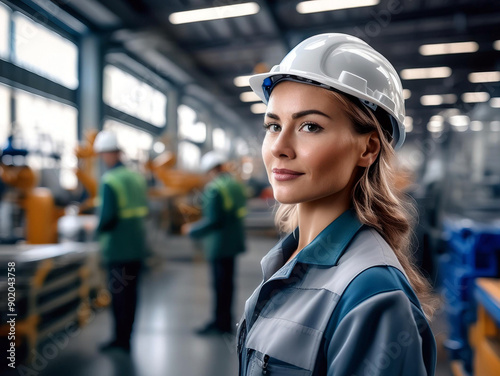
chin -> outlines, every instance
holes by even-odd
[[[281,204],[297,204],[303,201],[304,200],[300,200],[300,198],[293,194],[287,194],[276,192],[275,191],[274,196],[275,200],[279,202]]]

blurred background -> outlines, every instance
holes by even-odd
[[[400,184],[419,209],[414,245],[416,262],[433,286],[440,305],[432,325],[439,348],[437,375],[500,375],[500,3],[495,0],[385,0],[334,1],[260,0],[253,2],[221,0],[0,0],[0,338],[2,375],[78,376],[237,375],[234,334],[198,337],[192,330],[208,319],[211,307],[210,276],[198,244],[179,234],[183,224],[200,218],[200,198],[206,179],[199,169],[201,155],[215,149],[231,158],[226,167],[245,185],[248,198],[247,252],[238,258],[234,317],[240,318],[246,298],[261,281],[259,261],[280,237],[273,224],[274,201],[260,157],[264,106],[248,87],[248,75],[269,71],[296,44],[313,34],[338,31],[360,37],[386,56],[400,74],[405,89],[407,142],[398,154]],[[95,237],[98,184],[105,169],[92,150],[94,137],[103,128],[117,133],[127,164],[147,178],[149,209],[147,229],[150,252],[140,287],[140,298],[130,353],[100,353],[98,346],[111,338],[110,296]],[[9,351],[8,267],[15,262],[16,369],[10,369],[5,355]]]

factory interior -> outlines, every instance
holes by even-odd
[[[67,376],[226,376],[239,374],[236,328],[248,299],[262,280],[261,260],[284,235],[275,224],[276,202],[262,158],[263,122],[266,106],[249,86],[249,76],[267,72],[304,39],[321,33],[344,33],[360,38],[388,59],[401,78],[405,105],[405,143],[396,153],[399,187],[414,206],[411,250],[414,261],[431,286],[436,309],[430,324],[437,347],[436,376],[500,376],[500,4],[497,0],[103,0],[0,0],[0,375]],[[123,163],[146,183],[147,197],[143,217],[146,245],[137,291],[137,305],[129,349],[102,347],[113,338],[113,286],[109,278],[98,227],[107,167],[96,148],[101,130],[116,135]],[[210,183],[201,161],[210,151],[226,158],[221,167],[241,185],[247,201],[244,218],[245,251],[235,256],[231,330],[209,332],[199,329],[212,318],[214,295],[212,270],[202,242],[188,235],[190,223],[203,220],[205,191]],[[312,375],[311,371],[285,369],[269,375]],[[119,284],[128,285],[127,275],[118,276]],[[407,368],[399,375],[417,375]]]

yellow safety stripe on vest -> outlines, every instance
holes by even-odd
[[[232,209],[233,205],[233,201],[228,192],[226,188],[227,187],[219,186],[218,189],[220,192],[222,196],[223,200],[223,205],[226,212],[230,211]]]
[[[247,211],[246,207],[240,207],[237,211],[237,218],[242,218],[246,216],[247,215]]]
[[[118,203],[119,208],[123,208],[127,206],[127,198],[123,188],[119,181],[112,176],[107,176],[106,181],[111,187],[115,192],[117,197]]]
[[[132,207],[127,207],[128,202],[126,193],[121,182],[112,175],[107,175],[105,182],[110,185],[116,194],[118,202],[119,212],[119,217],[123,219],[136,218],[145,217],[148,213],[148,209],[146,206]],[[141,180],[137,178],[138,183],[142,184]],[[133,177],[136,178],[136,176]]]
[[[120,210],[120,215],[119,213],[120,218],[129,219],[127,218],[145,217],[148,213],[148,208],[146,207],[138,207],[136,208],[129,208],[122,210]]]

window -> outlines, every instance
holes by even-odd
[[[14,51],[13,62],[18,65],[23,67],[69,88],[75,90],[78,86],[78,74],[77,70],[78,62],[78,50],[76,45],[58,34],[35,22],[18,12],[13,12],[14,30]]]
[[[158,127],[164,127],[166,122],[166,107],[167,99],[164,94],[129,74],[113,66],[109,65],[104,68],[104,102],[110,106]]]
[[[10,88],[0,84],[0,149],[3,148],[7,140],[7,138],[10,132],[10,122],[11,118],[10,111]]]
[[[201,156],[201,151],[199,147],[192,143],[188,141],[180,141],[178,147],[178,166],[182,169],[190,171],[195,171],[199,169],[199,165]]]
[[[179,138],[189,140],[197,143],[201,143],[205,142],[206,138],[206,124],[202,122],[196,122],[197,117],[196,112],[191,108],[185,105],[180,105],[178,108],[179,127],[178,132]]]
[[[220,128],[215,128],[213,131],[213,147],[215,150],[219,150],[224,152],[228,152],[229,150],[230,144],[228,141],[226,134],[224,130]]]
[[[235,149],[237,154],[241,156],[248,155],[250,152],[248,144],[245,140],[241,138],[237,138],[235,142]]]
[[[0,58],[7,59],[9,54],[9,19],[10,13],[7,7],[0,3]]]
[[[74,154],[74,150],[77,144],[77,110],[71,106],[16,89],[14,93],[16,104],[15,108],[16,114],[15,134],[19,141],[21,146],[29,150],[28,161],[29,165],[37,170],[46,169],[55,169],[60,168],[60,185],[66,189],[76,189],[77,181],[74,171],[77,165],[77,159]],[[55,159],[54,155],[60,155],[60,163]]]
[[[104,129],[113,131],[117,136],[119,144],[122,148],[122,150],[128,159],[140,165],[145,163],[149,158],[149,153],[152,147],[153,141],[153,136],[146,132],[135,128],[127,124],[113,120],[107,120],[104,125]]]

